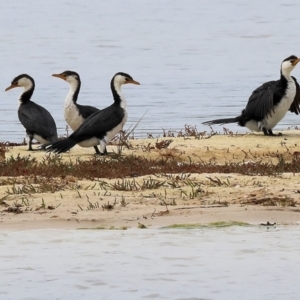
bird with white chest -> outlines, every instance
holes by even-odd
[[[33,78],[26,74],[21,74],[13,79],[10,86],[5,89],[5,91],[18,87],[23,87],[23,91],[19,98],[19,102],[18,115],[20,121],[25,128],[29,147],[28,150],[33,152],[32,143],[33,139],[37,140],[40,144],[48,143],[52,143],[58,140],[57,131],[55,122],[48,110],[32,101],[31,100],[35,87],[35,83]]]
[[[134,84],[139,85],[140,83],[136,81],[128,74],[121,72],[117,72],[112,79],[110,85],[114,101],[111,105],[93,114],[86,119],[84,121],[69,137],[46,146],[46,151],[52,151],[56,153],[60,153],[68,151],[77,144],[83,147],[92,147],[100,144],[100,151],[104,156],[107,143],[122,129],[127,120],[127,103],[120,87],[124,84]]]
[[[220,124],[237,123],[241,126],[244,126],[253,131],[263,131],[264,135],[275,135],[272,130],[283,118],[289,110],[290,111],[298,115],[300,112],[300,87],[295,77],[291,76],[291,72],[296,66],[300,60],[297,56],[292,55],[281,62],[280,79],[276,81],[270,81],[265,83],[253,91],[253,92],[249,99],[246,107],[239,116],[232,118],[217,119],[215,120],[205,122],[202,124],[209,125]]]
[[[64,117],[67,123],[73,131],[77,130],[84,120],[90,116],[94,113],[99,111],[99,109],[95,107],[86,105],[81,105],[77,103],[78,97],[80,91],[81,85],[81,80],[79,74],[73,71],[68,70],[61,73],[51,75],[54,77],[60,78],[64,80],[69,83],[70,87],[69,91],[65,99],[64,104]],[[94,147],[96,154],[101,154],[97,146]],[[104,151],[106,154],[106,149]]]

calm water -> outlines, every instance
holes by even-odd
[[[300,288],[298,284],[300,263],[299,253],[300,249],[299,235],[300,231],[299,227],[285,227],[269,230],[265,228],[235,228],[226,229],[184,230],[144,230],[132,229],[127,231],[79,230],[75,231],[57,230],[37,230],[17,232],[0,232],[1,258],[0,273],[0,299],[154,299],[201,300],[206,299],[257,299],[288,300],[299,299]]]
[[[184,1],[169,0],[119,1],[107,1],[87,0],[83,2],[54,0],[46,0],[41,3],[32,0],[17,3],[6,1],[1,3],[0,24],[2,31],[0,39],[0,84],[2,90],[0,116],[0,141],[21,141],[24,136],[23,128],[19,123],[17,115],[17,100],[21,90],[17,89],[4,93],[5,89],[13,78],[22,73],[27,73],[34,77],[37,84],[33,99],[45,107],[54,115],[60,135],[65,134],[65,122],[63,118],[63,102],[69,88],[67,83],[50,75],[67,69],[76,70],[82,77],[82,88],[79,99],[80,103],[90,104],[101,108],[109,105],[112,101],[109,86],[110,79],[117,71],[125,71],[141,82],[141,86],[125,86],[124,91],[129,104],[129,120],[127,126],[134,123],[147,111],[138,129],[139,134],[162,132],[161,128],[170,129],[182,129],[184,124],[195,125],[201,130],[207,128],[200,123],[215,117],[236,116],[244,107],[251,92],[263,82],[278,78],[281,60],[292,54],[300,55],[299,22],[300,1],[275,0],[271,3],[258,1],[219,0],[203,1],[194,0]],[[300,118],[290,113],[276,128],[280,129],[300,124]],[[300,77],[299,67],[294,71],[294,75]],[[237,130],[238,126],[230,125],[230,129]]]

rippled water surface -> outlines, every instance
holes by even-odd
[[[141,86],[124,86],[129,106],[129,117],[127,128],[147,112],[137,131],[139,135],[149,133],[161,133],[163,129],[182,129],[184,124],[195,125],[203,131],[206,127],[200,123],[216,117],[235,116],[244,107],[251,92],[263,82],[278,78],[281,60],[292,54],[300,55],[299,24],[300,1],[274,0],[271,6],[268,2],[256,1],[221,0],[201,1],[196,0],[182,1],[173,0],[115,1],[99,1],[93,0],[77,1],[46,0],[41,3],[33,0],[18,2],[5,1],[1,4],[0,21],[2,32],[0,39],[0,85],[2,89],[0,116],[0,141],[21,141],[25,133],[17,118],[18,97],[21,91],[17,89],[4,93],[5,89],[13,78],[22,73],[27,73],[34,77],[37,85],[33,100],[46,107],[53,115],[56,121],[60,135],[65,133],[65,122],[63,118],[63,102],[68,90],[68,84],[59,79],[51,77],[51,73],[57,73],[69,69],[76,71],[81,75],[82,85],[79,101],[102,108],[109,105],[112,101],[109,86],[110,79],[117,71],[125,71],[141,82]],[[286,128],[290,125],[299,125],[299,117],[289,113],[284,120],[278,125],[278,129]],[[299,77],[299,67],[294,70],[294,75]],[[237,130],[238,126],[230,125],[230,129]]]
[[[257,227],[243,228],[234,227],[225,229],[184,230],[148,229],[144,230],[132,229],[126,231],[110,230],[37,230],[18,232],[0,232],[0,260],[0,295],[1,299],[182,299],[273,299],[299,299],[299,290],[298,279],[300,264],[299,252],[300,248],[299,236],[300,232],[298,227],[285,227],[269,230]]]

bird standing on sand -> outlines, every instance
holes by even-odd
[[[34,91],[35,87],[35,83],[33,78],[26,74],[22,74],[13,79],[10,86],[5,89],[5,91],[18,87],[23,87],[24,90],[19,99],[20,103],[18,110],[18,116],[20,121],[25,128],[29,146],[28,150],[33,152],[32,145],[32,140],[34,139],[43,144],[48,142],[52,143],[58,140],[56,124],[54,120],[50,113],[46,109],[32,101],[31,102],[31,97]]]
[[[266,82],[255,90],[253,92],[249,99],[246,107],[239,116],[232,118],[217,119],[215,120],[205,122],[202,124],[209,125],[218,124],[237,123],[241,126],[244,126],[253,131],[263,131],[264,135],[276,135],[271,131],[285,115],[289,111],[290,111],[298,115],[300,112],[300,87],[295,77],[290,75],[292,71],[300,60],[300,59],[293,55],[283,60],[281,65],[280,78],[279,80]]]
[[[77,130],[74,131],[69,137],[46,146],[46,151],[52,151],[56,153],[61,153],[67,151],[77,144],[83,147],[90,147],[100,145],[100,149],[101,155],[104,155],[107,143],[122,129],[127,120],[127,105],[126,100],[122,93],[121,89],[121,85],[130,83],[138,85],[141,84],[136,81],[129,75],[120,71],[114,75],[111,81],[111,89],[115,103],[104,109],[93,114],[84,121]]]
[[[55,77],[60,78],[66,81],[70,84],[70,89],[65,100],[64,105],[64,116],[67,123],[73,131],[77,130],[84,120],[94,113],[99,111],[99,109],[95,107],[91,106],[77,104],[77,101],[81,86],[81,82],[79,74],[73,71],[65,71],[59,74],[54,74],[51,76]],[[96,154],[100,154],[100,152],[96,145],[94,147]],[[106,152],[106,149],[103,151]]]

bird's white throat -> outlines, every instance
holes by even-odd
[[[69,107],[73,107],[75,105],[73,99],[73,97],[78,87],[78,82],[69,82],[70,86],[70,88],[65,100],[64,104],[65,108]]]
[[[121,100],[121,101],[120,105],[125,111],[127,107],[127,102],[122,92],[121,88],[122,84],[118,82],[114,82],[114,87]]]

